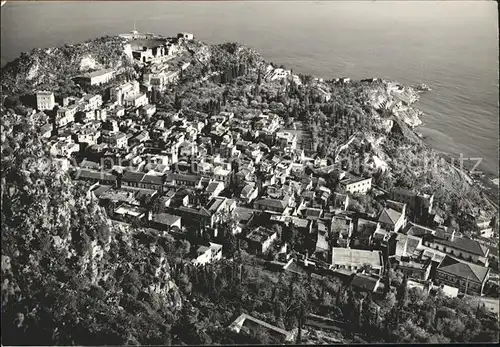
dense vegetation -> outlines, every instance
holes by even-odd
[[[408,288],[407,281],[398,271],[389,270],[385,281],[396,286],[396,292],[387,291],[384,296],[354,291],[347,285],[351,278],[341,280],[330,276],[321,277],[304,274],[303,276],[289,272],[281,273],[266,269],[266,263],[250,256],[241,250],[236,252],[234,261],[222,261],[203,268],[195,267],[179,258],[170,260],[173,265],[172,273],[188,303],[183,309],[182,319],[174,330],[177,338],[185,342],[196,344],[235,344],[256,342],[261,343],[273,343],[272,336],[262,333],[257,336],[247,335],[239,336],[228,331],[227,326],[243,312],[282,328],[298,332],[297,342],[303,341],[301,335],[306,317],[309,313],[325,316],[338,322],[343,331],[341,336],[345,342],[353,341],[354,336],[361,336],[364,340],[372,342],[429,343],[472,342],[492,342],[498,340],[498,323],[491,318],[482,306],[477,306],[467,299],[449,298],[440,293],[431,296],[419,288]],[[162,240],[156,237],[149,237],[151,244],[161,244]]]
[[[94,69],[114,67],[131,70],[131,65],[125,54],[123,40],[118,37],[107,36],[73,45],[44,49],[35,49],[28,53],[22,53],[20,57],[4,66],[1,70],[2,87],[4,93],[14,93],[18,95],[23,95],[31,93],[37,89],[41,90],[45,89],[63,92],[73,84],[71,79],[81,73],[81,68],[87,69],[92,67]],[[93,62],[92,66],[85,67],[81,65],[83,59],[87,59]]]
[[[67,174],[50,163],[50,159],[38,140],[33,128],[24,117],[2,114],[5,137],[2,142],[2,307],[2,342],[7,345],[22,344],[32,345],[75,344],[91,345],[110,344],[169,344],[170,323],[174,321],[176,312],[182,301],[173,281],[168,288],[170,272],[168,262],[160,263],[164,250],[159,246],[155,251],[144,245],[126,228],[111,224],[100,208],[85,197],[86,187],[74,185]],[[157,283],[168,286],[158,291],[152,291],[151,286]]]
[[[300,342],[304,320],[308,313],[320,314],[345,323],[347,341],[353,333],[374,342],[484,342],[497,340],[498,324],[491,321],[481,307],[475,307],[467,301],[427,295],[419,289],[408,289],[405,279],[390,270],[386,278],[399,286],[397,293],[387,292],[384,298],[354,292],[338,279],[282,274],[262,269],[264,262],[248,256],[238,249],[236,240],[230,235],[224,243],[224,253],[235,257],[235,261],[222,261],[204,268],[195,268],[188,263],[189,242],[179,242],[151,231],[139,230],[111,222],[100,208],[86,196],[87,187],[73,184],[66,173],[59,169],[37,137],[34,127],[25,115],[28,110],[17,103],[11,105],[18,115],[3,108],[1,188],[2,214],[2,316],[3,343],[7,345],[76,344],[84,345],[119,344],[146,344],[273,343],[270,335],[232,334],[226,327],[241,313],[245,312],[288,330],[297,329]],[[314,88],[316,82],[310,77],[302,75],[302,87],[293,82],[269,83],[264,81],[265,62],[253,50],[234,44],[213,46],[204,53],[208,58],[194,52],[207,47],[194,42],[192,66],[183,72],[179,86],[155,97],[161,110],[196,110],[211,114],[224,110],[249,118],[267,109],[282,116],[288,125],[293,121],[301,121],[310,135],[310,149],[322,156],[336,155],[340,146],[353,139],[342,154],[360,158],[362,162],[371,163],[371,156],[376,155],[389,163],[389,170],[385,171],[366,166],[375,176],[377,184],[385,188],[396,186],[427,189],[436,193],[441,206],[451,214],[481,202],[481,198],[457,176],[441,167],[425,172],[406,170],[408,161],[436,156],[412,134],[411,129],[388,112],[379,112],[370,106],[370,90],[382,88],[380,84],[354,83],[347,85],[328,84],[332,91],[332,100],[323,100]],[[70,83],[63,79],[78,70],[79,64],[74,58],[90,52],[104,66],[114,65],[107,57],[122,57],[121,40],[104,39],[83,44],[55,49],[50,53],[38,49],[2,70],[2,85],[12,92],[24,92],[34,80],[27,79],[35,60],[39,67],[37,86],[64,88]],[[372,195],[356,199],[354,206],[361,212],[376,213],[382,208]],[[208,72],[220,77],[199,82]],[[387,132],[388,119],[399,125]],[[335,177],[325,177],[333,188],[337,182]],[[291,238],[292,243],[306,243],[297,237]]]
[[[386,82],[381,81],[369,82],[354,81],[347,84],[340,84],[330,81],[320,82],[309,76],[301,76],[301,86],[291,80],[269,83],[264,80],[266,63],[261,56],[250,48],[233,43],[211,46],[209,62],[201,63],[193,59],[191,68],[183,74],[180,85],[157,98],[159,104],[167,110],[197,110],[212,115],[222,110],[232,112],[239,117],[251,118],[265,110],[269,110],[283,117],[287,126],[294,121],[302,122],[309,138],[304,140],[305,148],[322,157],[334,158],[346,163],[348,168],[363,174],[372,174],[377,185],[387,190],[397,187],[413,189],[435,195],[435,201],[445,219],[453,218],[464,231],[473,231],[473,226],[464,216],[478,206],[486,210],[492,209],[476,187],[472,187],[459,173],[419,138],[407,123],[413,123],[417,111],[407,107],[416,94],[412,89],[405,89],[402,94],[388,92]],[[377,108],[374,104],[399,103],[405,105],[400,112],[395,112],[390,108]],[[328,86],[332,98],[326,101],[317,90]],[[217,73],[217,78],[200,82],[207,73]],[[383,163],[384,167],[376,163],[374,156]],[[367,209],[376,211],[375,203]]]

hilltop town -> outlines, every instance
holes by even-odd
[[[19,176],[36,172],[43,180],[69,176],[71,184],[83,190],[82,205],[95,206],[95,213],[113,228],[120,228],[149,248],[143,257],[155,257],[151,282],[131,294],[136,301],[143,292],[163,295],[178,286],[183,303],[173,300],[168,309],[181,311],[187,322],[186,306],[204,318],[208,333],[191,321],[192,334],[174,326],[171,331],[174,341],[193,343],[353,342],[368,341],[415,342],[418,334],[421,342],[487,341],[498,329],[490,321],[498,315],[498,229],[495,206],[467,181],[464,173],[450,166],[423,143],[412,129],[420,124],[419,111],[411,106],[419,99],[417,90],[377,78],[355,81],[341,77],[328,80],[304,75],[266,61],[256,52],[239,44],[205,45],[188,32],[167,37],[137,31],[66,49],[80,58],[61,59],[49,75],[54,49],[38,50],[2,70],[2,139],[3,165],[12,169],[2,169],[2,201],[14,201],[22,188],[10,174],[15,167]],[[433,307],[436,323],[441,314],[453,323],[469,315],[460,306],[477,310],[475,323],[491,334],[465,327],[458,333],[416,321],[402,328],[403,313],[413,308],[421,314]],[[99,264],[111,237],[85,237],[81,249],[89,249],[89,277],[94,286],[105,288],[109,277]],[[47,242],[60,251],[76,240],[56,234]],[[217,322],[210,326],[207,310],[217,310]],[[36,135],[40,148],[27,138],[19,142],[24,133]],[[99,54],[77,52],[99,44]],[[14,262],[14,256],[3,251],[2,264]],[[439,311],[437,305],[447,306],[453,313]],[[38,189],[35,178],[27,189]],[[169,269],[161,264],[168,258]],[[218,313],[217,300],[223,302]]]

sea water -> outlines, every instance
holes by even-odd
[[[173,35],[181,31],[193,32],[197,38],[210,43],[233,41],[241,42],[258,50],[267,60],[293,68],[294,72],[330,78],[344,76],[354,78],[377,77],[394,80],[410,85],[425,83],[433,89],[423,94],[417,105],[425,114],[422,118],[424,125],[417,129],[436,150],[449,153],[456,158],[483,158],[479,170],[498,177],[498,40],[496,3],[491,1],[378,1],[342,2],[338,1],[272,2],[253,1],[241,2],[50,2],[37,2],[25,3],[8,1],[1,9],[1,40],[2,66],[20,54],[33,48],[75,43],[98,36],[119,34],[133,29],[134,21],[139,31]]]

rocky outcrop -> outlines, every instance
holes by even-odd
[[[28,53],[22,53],[20,57],[6,65],[1,69],[2,86],[5,92],[27,94],[39,89],[55,89],[61,82],[90,69],[109,68],[124,70],[130,68],[131,56],[123,39],[116,37],[104,37],[79,44],[45,49],[35,49]]]
[[[411,106],[420,99],[417,91],[410,87],[401,85],[395,82],[390,82],[384,81],[381,83],[371,84],[366,96],[369,103],[373,108],[392,114],[412,128],[421,125],[422,123],[419,117],[422,115],[422,112]]]
[[[403,136],[409,141],[413,143],[422,143],[422,141],[419,137],[412,129],[404,119],[400,119],[398,116],[394,116],[393,119],[393,126],[391,130],[392,134],[399,134]]]
[[[80,66],[79,70],[82,71],[94,70],[103,68],[102,67],[102,65],[98,62],[96,60],[93,56],[89,54],[89,55],[83,57],[80,62]]]
[[[79,324],[87,336],[100,336],[94,326],[105,327],[109,317],[121,316],[120,329],[127,330],[123,322],[138,320],[137,326],[148,326],[161,337],[164,321],[160,318],[181,308],[182,302],[179,290],[171,278],[169,264],[160,247],[153,249],[141,243],[133,236],[140,231],[121,225],[117,226],[108,219],[104,210],[93,202],[87,199],[87,188],[73,182],[67,173],[47,164],[51,160],[47,156],[33,126],[28,123],[26,118],[3,114],[3,119],[9,119],[3,126],[7,132],[1,148],[8,146],[13,150],[13,156],[2,156],[2,279],[2,327],[9,327],[19,313],[27,316],[23,324],[17,327],[19,333],[9,334],[9,341],[24,341],[33,346],[30,336],[43,336],[43,330],[51,333],[39,344],[71,344],[71,338],[79,344],[88,344],[73,333],[72,326]],[[38,297],[44,298],[44,317],[37,317]],[[144,344],[149,344],[145,334],[140,331],[133,334]],[[143,300],[140,293],[146,293],[153,285],[155,297],[147,296]],[[122,302],[123,312],[116,312],[117,304]],[[60,332],[61,336],[52,335],[52,329]],[[115,340],[118,345],[126,341]],[[135,318],[140,311],[142,318]]]

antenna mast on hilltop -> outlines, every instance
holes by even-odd
[[[134,19],[134,27],[132,32],[133,34],[137,34],[138,32],[136,29],[136,22]]]

